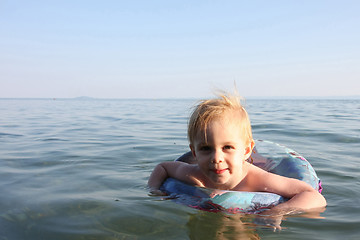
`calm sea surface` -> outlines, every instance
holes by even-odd
[[[0,240],[37,239],[207,239],[360,239],[360,100],[248,100],[246,104],[252,121],[254,138],[268,140],[285,145],[299,152],[309,160],[322,180],[324,188],[323,193],[328,202],[327,210],[317,219],[300,216],[290,216],[283,220],[281,232],[273,232],[270,228],[254,224],[251,216],[232,215],[204,212],[155,197],[148,196],[146,185],[148,177],[154,166],[161,161],[171,161],[187,151],[186,126],[188,117],[195,100],[50,100],[0,99]]]

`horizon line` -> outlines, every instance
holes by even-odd
[[[131,97],[125,98],[119,97],[115,98],[109,97],[110,98],[98,97],[80,96],[78,97],[0,97],[1,100],[17,100],[15,99],[22,100],[20,99],[27,100],[25,99],[32,100],[87,100],[189,100],[204,99],[204,97]],[[244,99],[255,99],[253,100],[260,99],[339,99],[360,99],[360,95],[350,95],[346,96],[342,95],[333,95],[331,96],[252,96],[244,97]]]

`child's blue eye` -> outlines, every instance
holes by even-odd
[[[224,149],[228,150],[229,149],[233,149],[233,147],[229,145],[225,145],[227,146],[224,146]]]

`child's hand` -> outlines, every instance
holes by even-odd
[[[158,189],[152,188],[150,188],[149,193],[150,196],[166,196],[167,194]]]
[[[213,189],[215,190],[212,190],[210,194],[209,193],[210,198],[214,198],[214,197],[219,195],[219,196],[227,192],[223,190]]]

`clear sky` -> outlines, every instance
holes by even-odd
[[[235,81],[241,95],[246,97],[261,96],[341,96],[360,95],[360,1],[304,0],[243,0],[206,1],[200,0],[106,0],[102,1],[84,0],[2,0],[0,4],[0,98],[17,97],[53,98],[87,96],[101,98],[198,98],[211,96],[214,89],[232,90]]]

